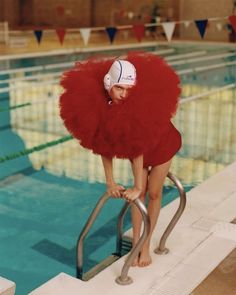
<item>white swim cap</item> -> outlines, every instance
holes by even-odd
[[[132,86],[135,85],[136,81],[136,70],[133,64],[128,61],[124,60],[117,60],[115,61],[114,61],[107,74],[105,75],[104,80],[104,86],[107,91],[108,91],[115,85],[123,84]]]

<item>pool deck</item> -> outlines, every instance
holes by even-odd
[[[111,294],[116,295],[120,294],[153,295],[186,295],[191,293],[217,266],[231,252],[236,248],[236,224],[230,223],[236,218],[236,183],[235,179],[236,171],[236,162],[227,167],[223,170],[202,183],[187,193],[187,205],[184,213],[180,220],[167,241],[167,246],[171,251],[166,255],[161,255],[152,254],[153,263],[149,266],[145,268],[134,267],[130,268],[129,274],[133,279],[133,284],[124,286],[119,285],[114,281],[119,275],[123,265],[125,257],[123,257],[109,267],[87,282],[80,281],[62,272],[29,294],[32,295],[55,295],[68,294],[73,295],[82,294],[91,295],[95,293],[102,294]],[[153,236],[152,246],[153,250],[157,245],[161,235],[166,226],[173,215],[178,205],[178,199],[161,209],[159,221]],[[130,235],[129,231],[126,235]]]

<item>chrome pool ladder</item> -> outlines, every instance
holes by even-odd
[[[106,192],[99,200],[96,205],[94,209],[88,219],[80,235],[77,242],[77,278],[87,281],[108,266],[117,260],[122,256],[122,246],[124,245],[123,230],[123,225],[124,217],[129,207],[132,203],[138,208],[142,216],[144,226],[143,227],[143,232],[138,242],[135,247],[131,250],[129,255],[125,262],[121,272],[120,276],[115,279],[118,284],[125,285],[129,284],[133,282],[132,278],[128,276],[128,272],[131,265],[137,255],[140,251],[145,241],[148,236],[150,229],[150,220],[145,206],[140,199],[136,199],[131,203],[126,201],[118,216],[117,231],[116,253],[109,256],[109,257],[86,273],[83,273],[83,242],[100,211],[104,205],[110,197]],[[175,185],[179,191],[180,201],[179,206],[177,210],[166,229],[162,236],[160,240],[159,246],[154,250],[155,253],[160,254],[167,254],[169,251],[165,246],[167,239],[183,212],[186,204],[186,194],[182,185],[178,178],[169,172],[167,176]]]

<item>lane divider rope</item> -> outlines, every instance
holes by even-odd
[[[1,163],[18,158],[32,153],[38,151],[63,143],[72,139],[74,138],[70,135],[69,135],[59,139],[48,142],[31,148],[22,150],[15,153],[12,153],[2,157],[0,157],[0,163]]]

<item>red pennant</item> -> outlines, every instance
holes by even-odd
[[[236,34],[236,15],[230,15],[232,16],[228,16],[230,17],[228,18]]]
[[[144,18],[146,23],[150,23],[152,18],[150,17],[152,16],[146,15]]]
[[[135,24],[137,25],[133,25],[133,30],[138,41],[141,42],[141,41],[144,36],[145,32],[145,28],[144,24]]]
[[[122,9],[120,9],[119,14],[120,17],[124,17],[125,15],[125,11],[122,7]]]
[[[62,45],[63,44],[66,32],[66,30],[61,28],[57,28],[59,29],[56,29],[56,33],[61,44]]]
[[[64,6],[60,5],[56,7],[57,15],[59,16],[63,16],[65,12],[65,10]]]

